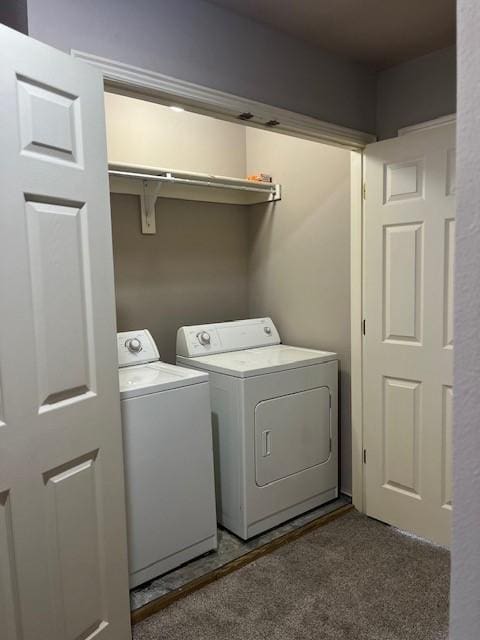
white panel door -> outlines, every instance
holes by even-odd
[[[447,125],[368,145],[366,152],[366,182],[364,256],[364,307],[365,317],[364,362],[364,396],[366,464],[366,508],[369,515],[438,542],[448,544],[450,539],[451,503],[451,457],[453,332],[452,328],[455,213],[455,125]]]
[[[0,304],[0,637],[5,640],[126,640],[130,637],[122,445],[116,355],[113,276],[102,80],[97,71],[47,46],[0,26],[2,61],[0,67]]]

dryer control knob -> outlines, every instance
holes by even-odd
[[[264,331],[267,335],[271,335],[272,331],[270,327],[269,326],[265,326],[267,327],[264,327]]]
[[[136,338],[131,338],[133,339],[128,339],[125,343],[125,345],[130,352],[134,353],[138,353],[143,350],[142,349],[142,345],[140,341]]]
[[[200,343],[205,346],[205,345],[209,345],[211,341],[211,337],[209,333],[205,331],[197,333],[197,336]]]

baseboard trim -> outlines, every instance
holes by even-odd
[[[166,594],[135,610],[131,614],[132,625],[136,624],[171,605],[175,602],[200,589],[237,570],[291,542],[296,540],[308,533],[321,527],[353,510],[353,504],[345,505],[334,511],[318,518],[293,531],[287,533],[277,539],[247,553],[243,556],[232,561],[200,577],[195,579],[171,593]]]

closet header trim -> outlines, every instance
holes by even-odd
[[[175,104],[190,108],[194,112],[229,120],[264,129],[272,129],[286,134],[344,147],[354,150],[361,150],[368,144],[376,140],[374,135],[323,121],[314,118],[219,91],[144,69],[77,50],[72,50],[71,55],[98,68],[103,75],[106,87],[110,91],[138,97],[142,96],[167,104]]]

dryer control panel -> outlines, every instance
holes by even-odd
[[[185,326],[180,328],[177,333],[177,355],[191,357],[249,349],[280,344],[280,337],[273,321],[269,318],[254,319],[203,325]]]
[[[138,364],[144,364],[149,362],[158,361],[160,357],[157,347],[153,338],[147,329],[134,331],[122,332],[117,333],[117,341],[118,361],[119,367],[131,366]]]

